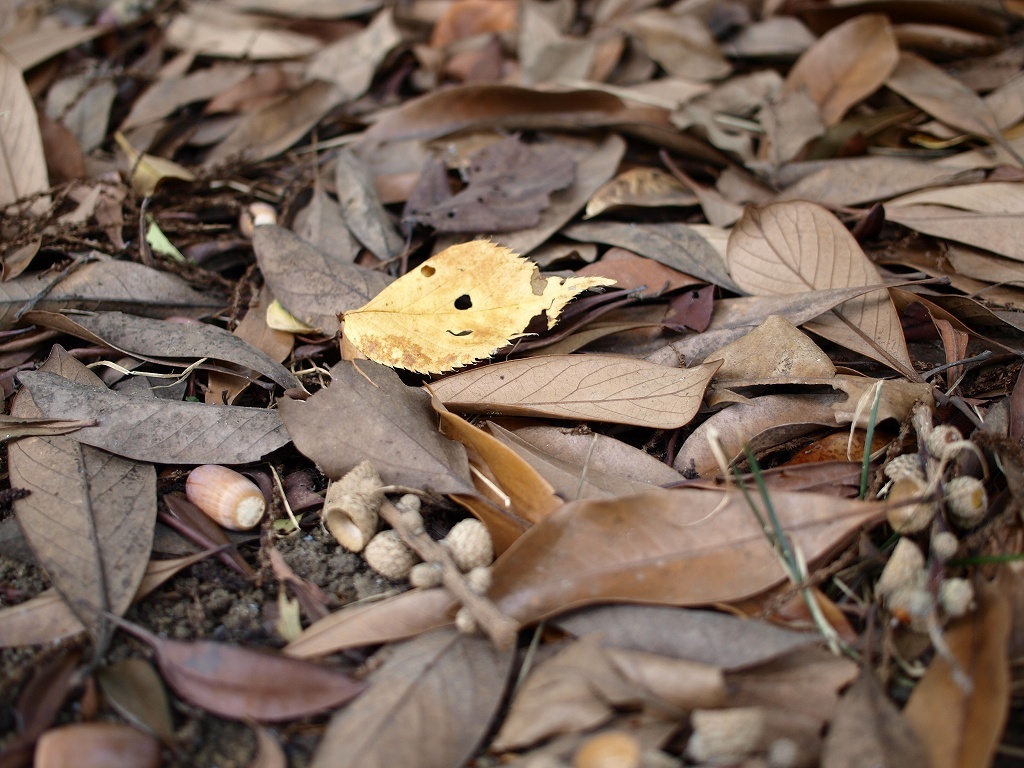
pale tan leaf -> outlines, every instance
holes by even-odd
[[[986,214],[1009,214],[1024,215],[1024,182],[991,182],[986,183],[944,187],[938,187],[904,195],[889,201],[886,205],[887,212],[892,208],[919,205],[941,205]]]
[[[676,428],[689,422],[699,409],[705,389],[718,366],[711,364],[680,370],[622,357],[584,354],[542,356],[499,363],[447,377],[431,385],[433,393],[455,411],[494,412],[518,415],[542,415],[558,418],[603,421],[666,429]]]
[[[659,64],[671,75],[699,81],[713,80],[724,77],[731,71],[731,66],[722,54],[714,38],[705,24],[697,14],[676,14],[664,9],[652,9],[628,16],[621,25],[633,36],[641,41],[647,54]]]
[[[830,30],[804,53],[790,71],[783,89],[790,92],[804,89],[819,107],[825,126],[835,125],[851,107],[880,88],[897,65],[899,53],[895,37],[887,17],[880,14],[863,14],[855,17]]]
[[[47,190],[49,181],[37,114],[19,67],[9,55],[0,49],[0,208],[19,199]],[[46,209],[49,203],[47,198],[40,198],[32,203],[31,210],[38,213]]]
[[[751,293],[784,295],[814,290],[883,284],[880,274],[845,227],[829,212],[811,203],[783,202],[760,207],[749,207],[730,235],[727,257],[731,275],[740,287]],[[916,377],[906,346],[899,318],[887,294],[880,292],[847,301],[828,315],[806,325],[807,329],[883,363],[910,377]]]
[[[607,211],[626,206],[648,207],[671,206],[692,206],[698,203],[697,197],[672,176],[658,169],[649,167],[639,167],[623,172],[604,185],[591,197],[586,206],[584,218],[591,218]]]
[[[941,238],[945,238],[984,249],[1017,261],[1024,261],[1024,240],[1021,236],[1021,216],[1015,213],[999,214],[983,214],[942,205],[909,205],[892,207],[885,212],[887,219],[919,232]]]
[[[611,280],[596,277],[578,278],[540,277],[536,265],[508,250],[482,240],[451,247],[424,262],[386,288],[364,306],[344,313],[344,337],[363,355],[376,362],[417,372],[444,372],[488,356],[522,334],[532,318],[545,311],[549,328],[553,325],[564,306],[579,293],[590,288],[612,284]]]
[[[306,73],[307,79],[317,79],[334,83],[340,88],[344,99],[355,98],[363,94],[369,86],[379,65],[402,40],[401,33],[395,24],[391,9],[384,9],[364,29],[344,37],[320,51],[312,58]]]
[[[320,42],[314,38],[285,29],[261,28],[256,25],[255,18],[218,9],[215,15],[201,11],[176,14],[164,33],[168,44],[174,47],[209,56],[254,60],[267,60],[303,57],[320,49]]]
[[[1008,581],[997,581],[980,588],[978,613],[969,615],[947,629],[943,636],[960,670],[955,670],[947,659],[937,653],[924,676],[917,684],[904,710],[905,716],[925,747],[931,768],[969,768],[991,764],[1002,735],[1010,701],[1011,672],[1008,648],[1012,619],[1009,600],[1004,588]],[[967,686],[958,675],[966,675]]]

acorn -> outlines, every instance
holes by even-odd
[[[643,760],[643,750],[639,741],[633,734],[620,730],[609,730],[589,736],[576,750],[573,760],[573,768],[640,768]]]
[[[924,478],[913,474],[908,474],[893,482],[887,497],[888,501],[897,504],[887,511],[888,520],[895,531],[903,534],[919,532],[931,525],[937,511],[935,503],[925,498],[929,491],[929,485]]]
[[[260,523],[266,508],[266,502],[260,489],[250,480],[236,471],[220,465],[202,465],[192,470],[186,481],[186,497],[222,527],[237,531],[250,530]]]
[[[486,567],[494,561],[494,551],[492,539],[484,523],[475,518],[467,518],[456,524],[442,541],[443,545],[447,547],[454,561],[461,571],[466,572],[478,567]]]
[[[45,732],[37,742],[33,764],[34,768],[157,768],[160,764],[160,744],[154,737],[126,724],[105,722],[89,722],[62,726]]]
[[[984,484],[978,479],[968,475],[952,478],[945,486],[946,502],[946,509],[953,522],[962,529],[971,528],[982,522],[988,512],[988,499]]]

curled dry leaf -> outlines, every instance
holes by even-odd
[[[625,357],[583,354],[579,355],[550,355],[503,362],[447,377],[430,385],[434,395],[455,411],[487,412],[609,422],[664,429],[677,428],[688,423],[700,407],[706,387],[719,366],[712,362],[692,369],[675,369]]]
[[[759,295],[800,293],[810,290],[858,286],[881,285],[883,281],[877,269],[865,255],[853,237],[833,215],[821,207],[805,202],[783,202],[760,207],[748,207],[730,235],[727,254],[730,273],[742,290]],[[887,293],[877,292],[847,301],[843,305],[805,327],[835,342],[881,362],[914,380],[918,378],[909,357],[899,318]]]
[[[380,363],[422,373],[447,371],[485,357],[522,335],[532,318],[546,312],[548,328],[552,327],[564,306],[579,293],[590,288],[609,285],[614,281],[603,278],[541,278],[535,264],[502,247],[483,240],[450,247],[420,265],[386,288],[364,306],[344,313],[344,338],[365,357]]]
[[[493,565],[494,581],[489,596],[503,612],[525,624],[589,603],[618,600],[679,605],[697,605],[738,600],[759,593],[786,579],[776,552],[744,496],[739,491],[722,492],[693,489],[657,490],[617,499],[570,502],[520,537]],[[770,497],[784,532],[810,563],[827,556],[863,526],[879,522],[886,517],[881,504],[844,500],[807,493],[776,492]],[[752,498],[762,516],[766,513],[760,500]]]

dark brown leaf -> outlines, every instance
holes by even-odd
[[[97,671],[97,678],[104,695],[110,705],[123,717],[136,727],[155,736],[166,745],[174,745],[174,727],[168,698],[161,679],[148,661],[133,656]]]
[[[405,245],[379,198],[372,177],[362,162],[351,152],[346,150],[338,155],[335,162],[335,183],[338,191],[339,201],[348,227],[354,236],[369,250],[383,262],[400,255]]]

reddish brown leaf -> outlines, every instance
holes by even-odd
[[[786,579],[777,555],[742,493],[682,489],[673,491],[657,490],[618,499],[571,502],[525,533],[494,565],[494,584],[489,594],[502,611],[525,624],[591,602],[617,600],[683,605],[695,605],[736,600],[759,593]],[[825,557],[859,529],[886,517],[879,504],[822,497],[813,494],[774,492],[771,500],[786,535],[811,563]],[[755,499],[759,514],[765,514],[760,501]]]

